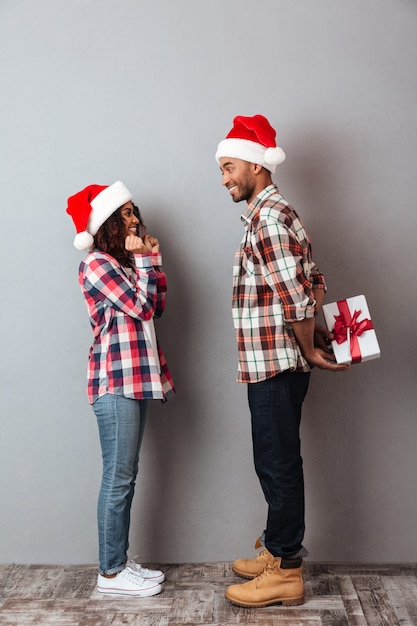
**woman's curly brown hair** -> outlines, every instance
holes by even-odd
[[[131,253],[125,249],[125,225],[121,216],[121,206],[103,223],[94,237],[94,246],[95,248],[112,256],[123,266],[135,267]],[[138,236],[142,236],[146,233],[146,228],[143,222],[139,208],[132,202],[134,215],[139,219],[138,230]]]

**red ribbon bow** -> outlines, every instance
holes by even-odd
[[[361,353],[358,338],[366,331],[374,328],[371,320],[366,318],[359,322],[358,319],[362,312],[361,310],[355,310],[352,316],[346,300],[337,302],[340,314],[334,316],[335,322],[333,331],[336,341],[339,345],[350,339],[350,352],[352,363],[357,363],[361,362]]]

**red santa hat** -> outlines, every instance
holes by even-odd
[[[276,145],[276,132],[264,116],[258,114],[251,117],[240,116],[236,116],[233,121],[233,127],[227,135],[225,139],[219,142],[215,157],[218,162],[223,157],[238,158],[253,163],[260,164],[271,172],[275,172],[276,166],[280,164],[285,160],[286,156],[283,150]]]
[[[74,240],[74,246],[80,250],[88,250],[92,248],[94,243],[94,236],[105,221],[120,207],[132,199],[132,194],[121,181],[117,181],[110,186],[90,185],[81,191],[68,198],[66,212],[72,217],[77,233]]]

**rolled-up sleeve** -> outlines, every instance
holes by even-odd
[[[308,245],[304,246],[285,225],[274,220],[263,220],[259,224],[256,234],[256,248],[262,263],[262,271],[264,278],[268,285],[279,297],[282,307],[285,321],[290,322],[298,321],[315,316],[315,303],[313,291],[314,284],[310,266],[309,257]],[[317,276],[317,289],[321,282]]]

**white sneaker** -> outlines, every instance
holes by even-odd
[[[146,580],[128,567],[127,567],[112,578],[108,578],[98,573],[97,589],[100,593],[120,595],[127,595],[145,597],[156,595],[161,592],[162,588],[160,584],[150,580]]]
[[[154,570],[143,567],[132,559],[127,561],[126,566],[133,570],[137,574],[143,578],[147,580],[152,581],[157,583],[161,583],[165,580],[165,576],[163,572],[158,570]]]

